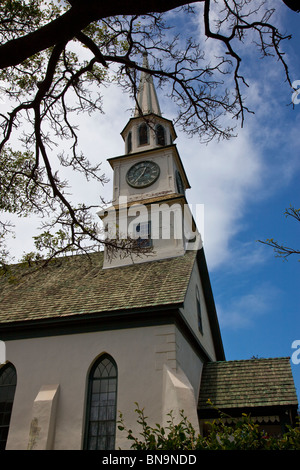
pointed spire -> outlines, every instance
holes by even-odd
[[[135,113],[134,116],[137,117],[140,115],[140,109],[143,115],[151,113],[161,116],[160,108],[156,92],[153,81],[152,75],[143,71],[141,74],[139,89],[137,98],[138,104],[135,109]],[[149,69],[148,59],[146,51],[143,55],[143,67]]]

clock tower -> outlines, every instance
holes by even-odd
[[[190,186],[180,157],[176,146],[174,142],[177,136],[172,122],[162,116],[154,84],[152,75],[146,72],[149,68],[147,56],[145,53],[142,67],[146,70],[141,73],[140,83],[134,115],[129,121],[121,133],[125,146],[125,154],[108,159],[114,173],[113,178],[113,195],[112,206],[98,214],[104,223],[106,238],[117,242],[121,248],[111,256],[109,248],[105,247],[104,268],[113,267],[173,257],[183,255],[187,249],[199,249],[200,238],[189,207],[186,200],[186,191]],[[129,240],[138,245],[141,249],[140,253],[125,256],[124,240]]]

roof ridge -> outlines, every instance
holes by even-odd
[[[278,357],[258,358],[241,359],[231,360],[216,361],[212,361],[205,363],[205,366],[209,366],[213,364],[229,364],[236,363],[249,362],[254,361],[252,362],[258,361],[283,360],[283,359],[290,360],[290,356],[282,356]]]

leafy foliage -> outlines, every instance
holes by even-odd
[[[157,424],[153,427],[149,426],[148,422],[143,410],[137,405],[136,412],[138,416],[137,422],[141,427],[140,437],[134,436],[133,431],[126,428],[122,412],[120,415],[118,429],[127,433],[127,438],[132,442],[131,449],[136,450],[291,450],[300,449],[300,427],[294,427],[288,426],[286,432],[280,437],[269,435],[260,429],[258,425],[254,423],[250,416],[243,414],[242,417],[231,426],[224,423],[221,419],[210,423],[210,431],[208,436],[204,437],[197,433],[192,425],[185,416],[183,411],[180,412],[181,420],[176,424],[172,412],[168,414],[168,424],[165,428]]]

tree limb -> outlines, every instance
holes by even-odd
[[[130,0],[125,2],[122,0],[116,0],[109,2],[105,2],[97,0],[77,0],[66,13],[37,30],[29,34],[7,42],[0,47],[0,69],[20,64],[26,59],[61,42],[67,42],[72,39],[92,22],[105,18],[119,15],[146,14],[152,11],[163,12],[197,1],[171,0],[151,0],[151,2],[136,2],[136,0]],[[201,2],[205,0],[197,0]]]

